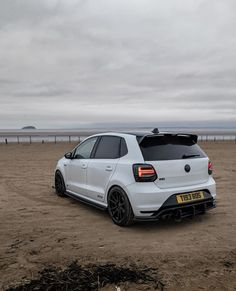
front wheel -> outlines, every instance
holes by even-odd
[[[134,217],[131,205],[127,196],[127,195],[124,190],[118,187],[113,187],[110,191],[108,195],[108,211],[114,223],[120,226],[127,226],[133,223],[133,219]]]
[[[58,171],[55,174],[55,189],[58,196],[63,197],[67,195],[65,195],[66,189],[64,181],[62,174]]]

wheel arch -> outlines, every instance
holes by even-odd
[[[55,169],[54,175],[54,177],[56,173],[59,172],[60,172],[60,173],[62,176],[65,182],[66,180],[66,175],[64,167],[61,162],[62,161],[59,161]]]
[[[55,176],[58,172],[61,176],[62,174],[63,179],[64,177],[64,175],[63,175],[61,170],[60,169],[56,169],[55,172]]]
[[[63,171],[64,169],[62,171],[61,167],[59,167],[57,166],[54,173],[54,184],[55,182],[55,178],[57,173],[59,173],[62,177],[64,181],[65,185],[65,187],[67,182],[66,181],[65,172]]]
[[[107,199],[110,192],[114,187],[117,187],[123,190],[126,194],[129,201],[131,205],[132,208],[132,202],[130,198],[131,198],[128,192],[127,191],[125,186],[119,183],[115,183],[110,185],[109,185],[106,192],[105,199],[105,203],[108,204],[108,203]]]

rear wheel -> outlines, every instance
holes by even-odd
[[[66,196],[65,193],[66,189],[64,181],[62,174],[58,171],[55,174],[55,189],[58,196],[62,197]]]
[[[133,219],[134,217],[131,205],[127,196],[127,195],[124,190],[116,186],[111,189],[108,195],[108,211],[114,223],[120,226],[127,226],[133,223]]]

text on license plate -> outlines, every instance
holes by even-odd
[[[176,195],[177,202],[180,203],[185,203],[197,200],[204,199],[204,192],[202,191],[198,191],[200,192],[195,192],[183,194]]]

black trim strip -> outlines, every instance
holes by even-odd
[[[101,136],[97,136],[97,139],[94,146],[90,155],[90,159],[94,159],[94,158],[96,151],[101,139]]]
[[[78,196],[71,193],[67,191],[66,192],[65,194],[74,199],[78,201],[94,207],[101,210],[105,211],[108,208],[106,207],[91,201],[88,201],[87,199],[79,197]]]

